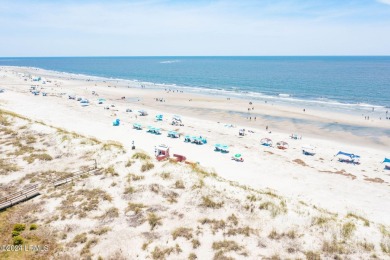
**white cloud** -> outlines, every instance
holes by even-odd
[[[390,5],[390,0],[378,0],[376,1],[384,4]]]

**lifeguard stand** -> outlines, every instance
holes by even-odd
[[[163,144],[162,144],[156,147],[156,159],[159,161],[167,159],[170,157],[169,151],[169,147]]]

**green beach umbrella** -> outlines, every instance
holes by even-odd
[[[241,154],[235,154],[234,157],[236,158],[240,158],[241,156]]]

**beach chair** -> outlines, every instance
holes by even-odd
[[[138,130],[142,130],[142,125],[137,123],[134,123],[133,126],[134,129]]]
[[[234,157],[233,155],[231,159],[237,161],[238,162],[242,162],[245,160],[241,157],[243,156],[239,153],[235,154]]]
[[[273,143],[271,139],[267,138],[263,138],[263,140],[262,138],[260,142],[261,144],[261,145],[269,147],[273,147],[272,146]]]
[[[289,149],[288,148],[289,146],[287,142],[282,141],[278,141],[280,142],[277,142],[277,148],[283,150]]]
[[[348,153],[340,151],[334,156],[336,156],[338,157],[338,161],[340,162],[354,164],[360,164],[360,157],[361,156],[350,153]]]
[[[221,152],[224,153],[229,153],[229,147],[226,145],[222,145],[221,148]]]
[[[159,135],[161,135],[160,128],[154,128],[154,134]]]
[[[383,162],[385,166],[385,170],[390,170],[390,159],[389,158],[385,158]]]
[[[154,133],[154,127],[150,126],[148,126],[148,128],[147,132],[150,133]]]
[[[186,142],[190,143],[191,141],[191,137],[188,135],[186,135],[184,139],[184,142]]]
[[[119,126],[120,124],[120,119],[116,119],[113,123],[113,126]]]
[[[310,156],[314,156],[316,154],[315,149],[314,147],[310,145],[305,145],[307,146],[302,146],[302,153],[305,155]]]

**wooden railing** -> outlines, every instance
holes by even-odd
[[[0,210],[2,210],[12,206],[19,203],[40,195],[39,188],[40,184],[35,184],[26,187],[19,191],[15,192],[3,197],[0,197]],[[84,167],[83,169],[78,171],[72,172],[72,176],[66,178],[58,179],[52,182],[53,186],[56,187],[65,184],[82,175],[88,173],[99,171],[97,167],[96,159],[94,163],[95,164]]]

